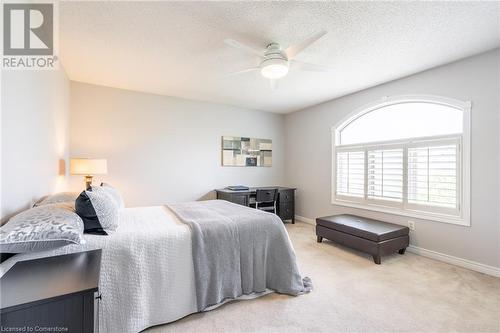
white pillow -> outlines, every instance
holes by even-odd
[[[84,226],[81,218],[75,213],[70,204],[66,203],[57,203],[55,204],[49,204],[29,209],[16,215],[0,228],[0,252],[5,253],[21,253],[42,251],[71,244],[84,244],[83,231]]]

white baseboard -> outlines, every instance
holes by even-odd
[[[298,222],[299,221],[309,224],[314,225],[316,224],[314,219],[310,219],[302,216],[296,215],[295,214],[295,218]]]
[[[412,245],[411,245],[406,249],[410,252],[418,255],[436,260],[457,266],[475,271],[496,277],[500,277],[500,268],[457,257],[426,249]],[[299,215],[295,215],[295,220],[303,222],[308,224],[315,225],[316,224],[314,219],[307,218]]]
[[[433,259],[454,265],[475,271],[496,277],[500,277],[500,268],[461,258],[426,249],[412,245],[407,248],[408,251],[421,256]]]

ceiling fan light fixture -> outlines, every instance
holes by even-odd
[[[278,79],[286,76],[289,70],[288,62],[284,59],[269,59],[262,62],[261,67],[261,73],[265,78],[272,79]]]

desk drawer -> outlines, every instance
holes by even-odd
[[[236,204],[242,205],[244,206],[248,206],[248,196],[246,195],[233,195],[229,197],[231,198],[225,199]]]
[[[281,219],[284,220],[288,220],[293,218],[294,216],[294,203],[292,202],[280,202],[278,211],[279,210],[278,214]]]
[[[289,202],[293,202],[294,200],[294,191],[292,190],[282,190],[284,191],[279,191],[279,201],[283,203]]]
[[[248,206],[249,202],[249,195],[244,193],[231,193],[217,192],[217,199],[224,200],[237,204],[245,206]]]

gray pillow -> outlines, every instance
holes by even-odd
[[[58,204],[49,204],[29,209],[16,215],[0,228],[0,252],[5,253],[21,253],[42,251],[71,244],[84,244],[83,231],[83,221],[74,211],[70,203],[60,203]]]
[[[101,188],[105,190],[115,201],[118,206],[119,209],[123,209],[124,207],[124,202],[122,197],[120,193],[117,189],[106,183],[101,183]]]
[[[119,206],[113,197],[102,186],[93,186],[88,190],[84,191],[80,194],[75,203],[76,213],[82,218],[84,225],[84,232],[94,234],[107,235],[106,230],[114,230],[118,227],[119,213]]]
[[[61,192],[51,195],[49,195],[43,198],[34,205],[35,207],[49,204],[70,202],[74,204],[75,201],[79,194],[80,193],[74,192]]]

